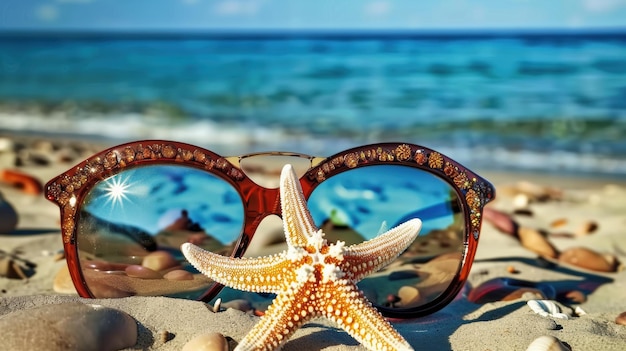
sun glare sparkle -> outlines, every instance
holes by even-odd
[[[122,179],[119,175],[108,180],[105,189],[105,195],[107,198],[107,202],[111,202],[113,205],[120,204],[120,206],[123,206],[123,201],[128,200],[128,196],[130,185],[126,179]]]

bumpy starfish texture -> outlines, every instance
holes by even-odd
[[[371,304],[355,284],[368,275],[377,271],[392,261],[414,241],[421,227],[421,221],[417,219],[410,220],[366,242],[346,247],[344,242],[339,241],[333,244],[328,244],[322,231],[316,227],[307,208],[300,184],[291,166],[286,164],[281,174],[280,191],[284,227],[288,249],[280,254],[256,258],[231,258],[211,253],[189,243],[183,244],[182,251],[189,262],[201,272],[219,283],[241,290],[263,293],[275,293],[277,296],[257,325],[240,342],[235,350],[272,350],[278,348],[304,323],[314,317],[324,317],[333,321],[366,347],[373,350],[413,350],[403,338]]]

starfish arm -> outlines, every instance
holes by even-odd
[[[421,228],[421,220],[417,219],[411,219],[377,237],[362,243],[348,246],[344,254],[344,260],[341,265],[348,278],[355,283],[359,281],[368,275],[377,271],[390,263],[400,255],[416,238]]]
[[[313,309],[310,309],[308,304],[303,302],[296,297],[301,296],[305,291],[303,284],[296,284],[277,296],[260,320],[242,340],[235,349],[235,351],[272,350],[279,348],[300,326],[315,316]]]
[[[379,312],[375,309],[358,289],[355,285],[350,283],[346,279],[336,283],[332,289],[336,292],[322,304],[326,307],[322,313],[326,318],[336,323],[349,334],[367,348],[371,350],[414,350],[408,343]]]
[[[318,231],[311,216],[299,181],[291,165],[288,164],[283,167],[280,180],[280,194],[285,234],[288,245],[293,247],[304,246],[307,244],[307,237],[313,233]]]
[[[291,267],[292,263],[286,257],[286,253],[263,257],[255,258],[234,258],[222,256],[205,250],[190,243],[186,243],[181,246],[181,250],[189,262],[199,271],[215,281],[222,284],[236,289],[254,292],[265,293],[277,293],[283,290],[285,281],[295,279],[295,273]]]

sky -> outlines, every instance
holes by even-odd
[[[371,30],[389,29],[398,30],[487,29],[573,29],[626,28],[626,0],[0,0],[0,30],[166,30],[231,30],[248,29],[333,30],[337,29],[352,30],[366,29]]]

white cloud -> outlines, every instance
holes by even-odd
[[[57,7],[53,5],[48,4],[46,5],[42,5],[36,8],[35,13],[35,14],[39,20],[50,22],[55,21],[59,16],[59,12]]]
[[[583,5],[586,10],[593,12],[599,12],[603,13],[605,12],[609,12],[617,8],[626,6],[626,0],[583,0]]]
[[[391,6],[389,2],[385,1],[372,1],[367,4],[364,9],[366,15],[374,17],[381,17],[385,16],[390,12],[391,8]]]
[[[230,16],[233,15],[255,15],[259,10],[261,3],[260,1],[246,0],[225,0],[217,3],[214,9],[217,14]]]

